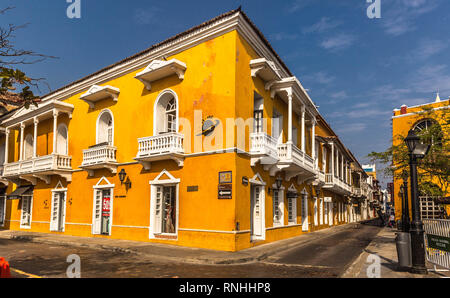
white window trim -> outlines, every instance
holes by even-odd
[[[57,187],[62,186],[60,181],[54,190],[53,188],[51,191],[52,195],[52,199],[50,217],[50,231],[53,232],[65,232],[66,211],[67,193],[67,188],[59,188]],[[51,229],[52,216],[53,208],[54,193],[64,193],[64,204],[63,208],[64,212],[63,215],[63,219],[62,223],[63,223],[62,227],[60,231],[56,231]]]
[[[266,238],[266,224],[265,220],[266,216],[265,211],[266,200],[265,191],[266,182],[264,181],[259,173],[256,173],[250,180],[249,178],[249,183],[257,186],[261,186],[261,215],[262,213],[261,222],[261,227],[262,235],[260,236],[255,236],[251,235],[251,241],[258,240],[265,240]]]
[[[309,231],[309,226],[308,207],[308,194],[305,188],[304,188],[301,193],[302,201],[302,214],[302,231],[305,232]],[[305,216],[304,218],[303,216],[304,214]]]
[[[314,225],[317,226],[318,226],[318,198],[316,197],[314,197],[314,207],[313,205],[314,211]]]
[[[111,193],[110,194],[111,198],[110,205],[110,212],[109,233],[108,235],[111,236],[112,232],[113,214],[114,192],[115,184],[111,184],[107,178],[106,177],[102,177],[94,187],[93,185],[93,206],[92,217],[91,234],[96,235],[102,235],[100,231],[100,233],[94,233],[95,221],[95,200],[96,190],[109,189],[110,189]],[[107,184],[100,185],[103,181],[107,183]]]
[[[272,192],[278,191],[279,201],[278,209],[279,208],[281,213],[280,217],[279,222],[275,222],[275,202],[272,194],[272,201],[273,210],[272,214],[273,222],[273,227],[280,227],[285,226],[284,221],[285,213],[284,211],[285,207],[284,200],[285,187],[281,185],[280,189],[276,189],[278,185],[274,184],[272,186],[273,190]]]
[[[294,184],[290,184],[292,185],[288,188],[288,192],[292,192],[297,194],[297,197],[295,198],[287,198],[288,210],[288,225],[293,225],[297,224],[298,220],[297,218],[298,216],[297,207],[298,209],[298,192]],[[289,220],[289,214],[290,216],[289,207],[289,201],[292,200],[292,216],[293,220]]]
[[[164,169],[153,181],[149,181],[150,187],[150,214],[149,235],[149,239],[159,239],[156,235],[164,237],[165,236],[171,237],[176,236],[176,239],[166,239],[169,240],[178,240],[179,222],[179,212],[180,208],[179,203],[179,186],[181,179],[177,179],[166,170]],[[156,191],[156,187],[161,185],[168,186],[176,186],[176,218],[175,233],[171,234],[165,233],[154,233],[155,227],[154,225],[155,221],[156,201],[155,197]],[[164,175],[169,176],[169,179],[159,180]]]
[[[157,113],[158,111],[157,106],[162,97],[166,94],[169,93],[174,97],[176,104],[176,133],[180,132],[179,131],[179,102],[178,97],[176,92],[171,89],[166,89],[159,93],[159,94],[155,101],[154,105],[153,114],[153,136],[157,136]],[[165,117],[162,121],[166,121]]]
[[[322,225],[324,224],[324,202],[323,198],[319,198],[319,224]]]
[[[5,226],[6,218],[6,203],[7,205],[6,195],[2,196],[0,196],[0,199],[3,199],[4,201],[3,211],[3,215],[2,217],[4,218],[0,218],[0,227],[4,227]]]
[[[111,146],[114,146],[115,125],[114,115],[110,109],[103,109],[99,114],[97,118],[96,125],[96,144],[99,144],[99,126],[100,120],[103,114],[108,113],[110,114],[112,122],[112,142]]]
[[[60,127],[64,127],[65,128],[67,133],[66,146],[66,152],[67,154],[65,155],[69,156],[70,155],[69,152],[69,137],[68,126],[64,123],[60,123],[57,128],[57,138],[58,138],[60,129]],[[54,151],[58,153],[59,155],[60,153],[56,151],[58,150],[56,150]],[[59,140],[57,142],[57,144],[59,144]]]
[[[30,221],[29,219],[30,224],[27,226],[28,225],[23,225],[22,218],[23,220],[23,206],[22,204],[21,210],[20,227],[20,229],[31,229],[32,219],[33,201],[33,195],[32,195],[28,197],[30,197]],[[21,203],[23,204],[23,200]],[[23,196],[21,199],[22,200]]]

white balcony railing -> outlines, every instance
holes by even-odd
[[[352,187],[348,184],[339,178],[338,177],[334,177],[333,174],[329,173],[330,174],[326,174],[325,181],[325,185],[328,187],[335,187],[335,186],[342,190],[346,192],[350,192],[352,191]]]
[[[181,134],[175,133],[167,133],[162,135],[142,138],[138,139],[138,144],[139,146],[137,158],[149,157],[150,156],[166,154],[184,154],[183,141],[185,137]]]
[[[314,171],[315,166],[314,165],[314,160],[293,144],[286,143],[284,144],[278,144],[278,157],[280,160],[280,162],[291,162],[298,166]]]
[[[250,144],[251,142],[250,154],[255,155],[268,155],[266,156],[271,157],[274,159],[278,159],[277,144],[277,140],[271,136],[270,137],[267,133],[261,132],[257,133],[252,133],[250,136]]]
[[[71,170],[71,161],[72,157],[63,155],[55,154],[39,157],[27,160],[4,164],[3,175],[5,177],[10,177],[41,172],[45,172],[57,170]]]
[[[117,162],[116,158],[116,154],[117,148],[106,144],[104,145],[96,146],[92,148],[83,151],[83,156],[82,167],[97,165],[102,164],[116,163]]]

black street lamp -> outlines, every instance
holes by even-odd
[[[410,167],[411,189],[412,212],[413,218],[410,228],[412,255],[412,266],[411,273],[427,274],[427,270],[425,264],[424,235],[423,224],[421,220],[420,209],[420,202],[418,196],[418,190],[417,167],[418,159],[424,158],[430,149],[430,145],[420,143],[420,139],[413,130],[410,130],[407,137],[405,138],[405,142],[408,148],[410,161],[409,162]]]

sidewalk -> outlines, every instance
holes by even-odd
[[[398,270],[398,263],[395,239],[397,230],[387,227],[381,230],[371,243],[342,276],[344,278],[368,278],[367,271],[368,267],[375,261],[368,261],[368,257],[372,254],[376,254],[380,257],[381,261],[380,278],[429,278],[450,277],[450,272],[438,272],[440,273],[430,272],[426,275],[414,274],[407,272],[402,272]],[[430,264],[426,264],[428,269],[432,269],[434,265]]]
[[[272,243],[262,245],[236,252],[227,252],[204,249],[184,247],[171,245],[154,243],[100,238],[81,237],[53,234],[19,231],[0,231],[0,239],[8,239],[74,247],[79,247],[132,254],[152,260],[156,262],[179,262],[199,264],[236,264],[257,261],[265,259],[271,255],[308,242],[326,237],[342,230],[352,227],[355,223],[332,227]]]

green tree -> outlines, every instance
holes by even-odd
[[[450,190],[450,141],[449,137],[450,131],[450,109],[442,109],[439,114],[430,108],[425,108],[415,114],[420,114],[422,119],[430,119],[426,129],[416,129],[416,133],[420,138],[422,143],[426,143],[431,145],[430,150],[426,157],[418,161],[418,177],[419,191],[423,194],[434,196],[442,196],[448,194]],[[395,135],[393,142],[399,145],[393,145],[384,152],[373,152],[368,155],[372,162],[378,162],[388,165],[384,170],[385,176],[400,179],[404,170],[409,171],[409,153],[404,140],[407,136]]]
[[[9,25],[0,25],[0,98],[3,103],[12,102],[22,104],[27,108],[32,104],[36,105],[40,101],[39,97],[34,94],[32,90],[33,87],[39,91],[40,84],[46,84],[44,79],[40,78],[31,78],[25,74],[22,70],[18,69],[17,66],[31,64],[43,61],[47,58],[55,58],[50,56],[39,54],[33,51],[16,48],[13,42],[16,32],[20,29],[24,28],[29,24],[19,25],[7,24]],[[14,7],[8,7],[0,10],[0,15],[4,15]]]

